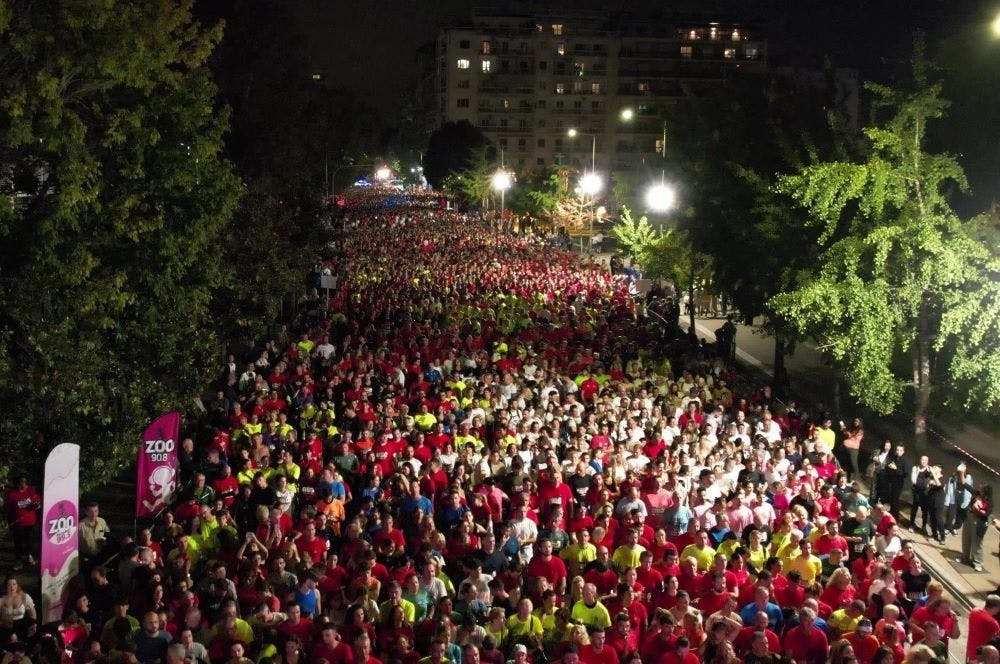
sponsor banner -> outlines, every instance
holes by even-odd
[[[153,517],[169,505],[177,485],[179,464],[177,448],[180,430],[180,413],[172,412],[159,416],[143,433],[138,452],[136,498],[135,511],[137,519],[142,518]]]
[[[41,569],[42,623],[60,620],[66,603],[69,583],[79,572],[78,534],[79,514],[79,467],[80,447],[75,444],[66,443],[56,446],[50,453],[45,464],[41,536]]]

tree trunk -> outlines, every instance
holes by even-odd
[[[780,332],[775,332],[774,337],[775,346],[774,348],[773,369],[774,383],[773,388],[776,396],[783,400],[787,400],[787,390],[788,382],[787,371],[785,363],[786,349],[785,336]]]
[[[695,325],[696,314],[695,313],[695,272],[696,268],[695,263],[696,262],[692,257],[689,286],[689,307],[690,333],[696,336]]]
[[[932,385],[931,380],[930,348],[931,344],[930,332],[926,316],[922,311],[917,322],[918,328],[912,355],[915,397],[914,426],[915,441],[920,449],[925,449],[927,432],[926,421],[930,403]]]

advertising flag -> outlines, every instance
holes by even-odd
[[[179,464],[177,447],[180,430],[180,412],[169,412],[158,417],[143,433],[138,454],[135,514],[137,519],[155,516],[169,505],[177,484]]]
[[[77,574],[79,569],[78,539],[79,471],[80,447],[75,444],[66,443],[56,446],[50,453],[45,464],[41,550],[42,623],[60,620],[66,603],[69,583]]]

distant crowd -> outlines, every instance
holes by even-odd
[[[889,443],[873,456],[870,492],[859,482],[864,426],[777,400],[769,389],[734,371],[724,351],[664,328],[663,318],[645,315],[656,304],[631,295],[628,279],[533,238],[506,233],[482,215],[436,210],[433,203],[382,208],[374,194],[347,209],[334,258],[317,269],[337,283],[305,315],[272,339],[228,356],[207,405],[212,432],[183,440],[179,499],[134,537],[110,531],[97,504],[87,504],[79,527],[84,569],[60,622],[41,626],[33,599],[10,577],[0,600],[0,664],[30,662],[426,664],[577,664],[944,663],[949,657],[998,664],[1000,597],[992,595],[966,619],[959,619],[941,584],[930,579],[900,523],[900,493],[913,495],[909,529],[937,539],[961,530],[965,562],[978,567],[993,503],[988,487],[976,485],[964,465],[946,474],[923,458],[911,465],[903,446]],[[25,479],[8,490],[5,503],[20,563],[35,564],[39,496]],[[948,645],[965,631],[965,653]]]

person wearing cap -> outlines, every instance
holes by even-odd
[[[523,644],[519,643],[514,645],[511,651],[512,659],[507,660],[507,664],[526,664],[528,661],[528,648]],[[462,663],[467,664],[467,661]]]

